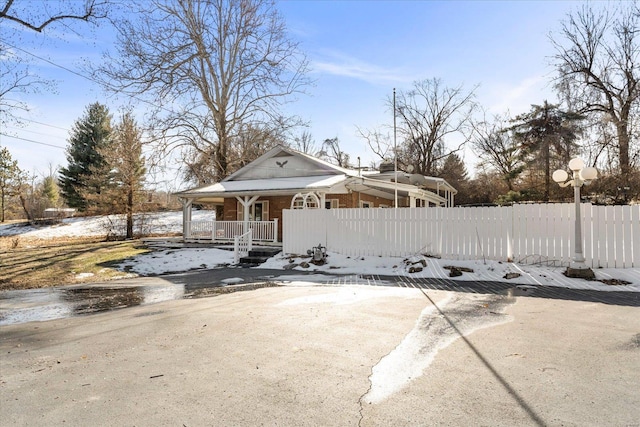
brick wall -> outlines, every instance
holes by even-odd
[[[358,201],[369,202],[375,209],[383,205],[390,207],[393,205],[393,200],[389,199],[381,198],[365,194],[360,194],[355,192],[350,194],[334,194],[325,196],[325,200],[335,199],[339,199],[339,208],[355,208],[359,207]],[[293,196],[273,196],[269,197],[260,197],[257,201],[269,201],[268,215],[268,219],[271,220],[278,218],[278,232],[279,240],[282,240],[282,211],[285,209],[290,209],[291,203]],[[224,211],[223,220],[228,221],[233,221],[242,220],[242,218],[238,218],[237,200],[234,198],[224,198]]]

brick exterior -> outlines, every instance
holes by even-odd
[[[391,207],[394,200],[381,198],[365,194],[354,193],[348,194],[327,194],[325,197],[326,201],[333,199],[339,199],[339,208],[355,208],[359,207],[359,201],[371,203],[373,208],[378,208],[382,206]],[[269,197],[260,197],[257,201],[269,201],[268,215],[268,219],[271,220],[278,218],[278,232],[279,240],[282,241],[282,211],[285,209],[290,209],[293,196],[273,196]],[[228,221],[233,221],[242,220],[242,218],[238,218],[237,200],[234,196],[233,198],[224,198],[224,211],[223,220]]]

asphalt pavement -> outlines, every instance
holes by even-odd
[[[640,311],[636,306],[571,299],[518,296],[507,292],[473,292],[467,282],[465,291],[435,290],[414,282],[399,286],[344,283],[348,280],[377,280],[373,278],[338,277],[313,286],[256,287],[250,291],[219,294],[214,298],[176,299],[89,315],[0,326],[0,413],[3,425],[134,426],[367,426],[483,425],[500,426],[634,426],[640,418]]]

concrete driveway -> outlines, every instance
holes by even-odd
[[[286,286],[220,295],[209,298],[170,301],[87,316],[0,326],[0,413],[3,425],[134,426],[366,426],[479,425],[638,426],[640,422],[640,308],[590,302],[370,286]]]

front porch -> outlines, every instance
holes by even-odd
[[[252,230],[252,241],[258,243],[274,245],[281,245],[278,241],[278,218],[271,221],[193,221],[189,220],[184,222],[183,236],[184,240],[207,240],[216,243],[233,243],[236,236],[243,235],[247,230]]]

